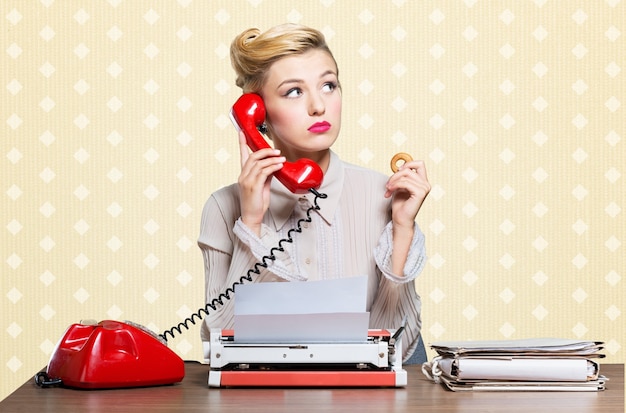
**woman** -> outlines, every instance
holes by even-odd
[[[338,137],[341,124],[341,91],[336,62],[320,31],[288,23],[262,33],[256,29],[246,30],[231,43],[231,61],[237,75],[236,84],[246,93],[258,93],[265,103],[267,133],[275,146],[251,153],[241,132],[239,138],[242,170],[237,183],[219,190],[209,198],[203,210],[199,242],[204,258],[207,302],[218,296],[255,266],[305,215],[315,200],[320,208],[311,213],[311,221],[280,254],[254,277],[253,282],[302,281],[368,275],[367,309],[370,313],[370,328],[398,328],[406,315],[407,323],[403,339],[403,359],[407,363],[419,342],[421,303],[413,282],[425,264],[424,237],[414,220],[430,189],[423,161],[407,162],[389,178],[377,172],[342,162],[330,148]],[[304,157],[314,160],[325,174],[319,192],[328,195],[323,199],[315,199],[312,194],[294,195],[272,176],[283,164]],[[209,341],[209,328],[233,328],[233,299],[206,316],[201,333],[203,341]],[[411,361],[426,361],[423,350]]]

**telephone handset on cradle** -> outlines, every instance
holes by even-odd
[[[145,328],[132,323],[106,320],[99,322],[86,322],[70,325],[54,350],[46,371],[38,374],[35,379],[39,386],[62,385],[75,388],[92,389],[138,387],[171,384],[179,382],[184,378],[184,362],[178,355],[166,346],[161,338]]]
[[[235,102],[230,113],[233,123],[237,129],[243,131],[248,145],[252,151],[257,151],[263,148],[269,148],[270,146],[258,130],[265,121],[266,113],[264,104],[261,97],[258,94],[248,93],[243,95]],[[306,193],[313,189],[318,189],[321,185],[323,178],[323,173],[320,167],[312,160],[305,158],[301,158],[294,162],[285,162],[283,168],[273,175],[288,189],[292,192],[298,194]]]

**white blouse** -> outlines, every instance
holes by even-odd
[[[421,324],[421,303],[413,282],[422,270],[426,261],[424,236],[416,223],[415,232],[403,275],[393,274],[391,270],[392,232],[390,199],[384,198],[385,187],[388,177],[378,172],[343,162],[331,151],[331,159],[322,184],[318,191],[328,197],[316,199],[320,210],[310,211],[311,223],[301,222],[301,232],[290,232],[293,243],[283,242],[284,252],[274,251],[275,260],[264,259],[268,268],[257,266],[260,274],[252,274],[253,282],[300,281],[339,278],[363,275],[368,275],[368,293],[366,310],[370,312],[370,328],[398,328],[406,315],[407,323],[403,338],[403,359],[408,359],[417,345]],[[264,218],[260,238],[241,222],[238,184],[232,184],[213,193],[204,206],[198,243],[204,257],[206,301],[210,302],[243,277],[286,236],[289,230],[296,227],[299,220],[307,217],[307,212],[315,200],[314,194],[297,195],[290,192],[274,178],[271,187],[270,207]],[[230,299],[218,306],[216,311],[210,310],[203,323],[201,331],[202,340],[208,342],[210,328],[233,329],[233,294]]]

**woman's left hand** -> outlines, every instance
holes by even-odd
[[[387,183],[385,197],[387,198],[392,197],[392,220],[394,224],[409,228],[413,227],[415,218],[431,188],[430,184],[428,180],[425,165],[423,161],[417,160],[407,162],[400,167],[389,179]]]

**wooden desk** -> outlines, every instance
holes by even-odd
[[[520,392],[502,393],[452,392],[427,380],[418,366],[408,366],[408,384],[407,388],[341,389],[296,388],[292,389],[222,389],[208,388],[207,383],[208,366],[188,361],[186,365],[186,376],[182,383],[170,386],[108,390],[76,390],[64,388],[38,388],[31,379],[0,403],[0,412],[108,412],[223,412],[317,412],[330,410],[352,412],[480,412],[565,412],[569,413],[588,412],[624,412],[624,366],[620,364],[606,364],[601,366],[601,372],[610,379],[606,391],[585,393],[565,392]]]

